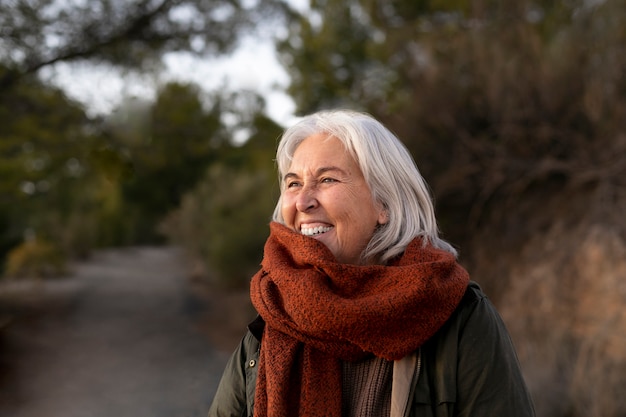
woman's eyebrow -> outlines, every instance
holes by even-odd
[[[321,167],[316,170],[315,173],[316,176],[319,176],[325,173],[330,172],[338,172],[342,174],[343,175],[347,175],[346,171],[339,167],[335,166],[329,166],[327,167]],[[288,180],[289,179],[299,178],[301,177],[297,174],[293,172],[289,172],[284,175],[283,180],[284,181]]]
[[[329,166],[327,167],[322,167],[317,170],[316,173],[318,176],[327,172],[336,171],[340,173],[345,175],[346,173],[344,170],[339,167],[335,166]]]
[[[289,172],[284,175],[283,180],[285,183],[288,179],[292,179],[299,178],[297,174],[290,172]]]

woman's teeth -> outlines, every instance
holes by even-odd
[[[333,227],[325,227],[319,226],[321,227],[305,228],[306,227],[301,228],[301,232],[302,234],[307,236],[311,236],[323,233],[330,231]]]

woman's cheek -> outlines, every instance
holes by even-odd
[[[290,225],[293,223],[295,207],[295,200],[287,194],[283,196],[281,207],[281,213],[286,224]]]

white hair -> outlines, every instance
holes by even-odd
[[[427,185],[420,173],[413,158],[402,142],[390,131],[369,114],[347,110],[319,111],[305,117],[284,132],[279,143],[276,156],[281,194],[273,214],[273,220],[284,224],[281,208],[282,203],[283,177],[289,168],[295,151],[302,141],[314,134],[325,133],[340,140],[358,164],[371,191],[374,200],[381,203],[387,212],[388,222],[378,227],[368,245],[361,255],[363,259],[377,259],[381,264],[404,252],[407,246],[414,238],[419,236],[436,247],[447,251],[457,256],[457,251],[447,242],[440,238],[432,201]]]

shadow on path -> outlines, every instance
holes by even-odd
[[[230,339],[219,346],[212,342],[209,330],[220,323],[218,318],[206,319],[219,314],[206,291],[196,291],[187,278],[177,250],[170,248],[133,248],[99,252],[87,262],[76,265],[74,277],[66,279],[36,283],[15,283],[0,289],[0,306],[11,308],[11,300],[19,299],[21,304],[11,323],[0,330],[0,417],[6,417],[144,417],[205,416],[228,355],[236,342]],[[243,298],[233,298],[233,302],[246,303]]]

